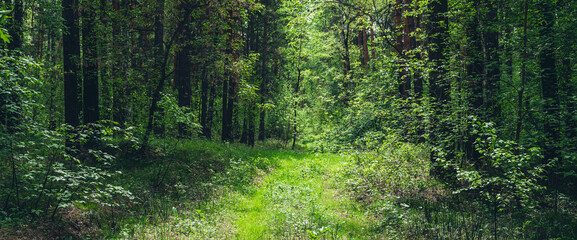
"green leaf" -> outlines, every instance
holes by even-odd
[[[5,29],[0,29],[0,38],[6,43],[10,43],[10,37],[9,35],[5,33]]]

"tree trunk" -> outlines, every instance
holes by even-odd
[[[261,58],[262,60],[261,74],[260,95],[260,100],[261,106],[259,122],[259,128],[258,141],[264,141],[266,137],[265,121],[266,119],[266,109],[263,105],[266,103],[268,78],[267,72],[268,42],[268,10],[265,9],[263,24],[263,37],[261,46],[262,46]]]
[[[527,50],[527,35],[528,13],[528,0],[525,0],[524,2],[523,39],[522,61],[521,66],[521,85],[518,94],[517,118],[515,137],[516,142],[519,143],[520,141],[523,123],[524,109],[524,104],[523,106],[524,99],[524,95],[526,80],[526,74]]]
[[[154,47],[153,45],[154,53],[154,66],[153,73],[154,79],[158,79],[159,83],[160,88],[157,88],[153,95],[158,95],[157,99],[158,102],[161,97],[160,95],[163,89],[165,79],[162,79],[165,77],[166,67],[164,61],[167,60],[162,57],[165,55],[164,42],[164,26],[163,22],[164,18],[164,14],[165,0],[157,1],[158,6],[155,18],[154,29]],[[154,132],[158,135],[163,135],[165,131],[164,125],[159,125],[153,120],[152,124]],[[151,114],[158,112],[159,118],[163,118],[164,112],[162,108],[155,104],[158,111],[153,112]],[[153,101],[155,101],[153,97]]]
[[[256,108],[256,104],[250,104],[248,111],[249,111],[248,124],[248,135],[247,144],[250,146],[254,146],[255,142],[255,124]]]
[[[398,87],[399,93],[402,98],[406,98],[409,96],[410,86],[410,79],[407,70],[407,65],[406,61],[403,57],[403,55],[407,46],[406,42],[408,42],[408,28],[407,30],[408,24],[403,22],[403,12],[407,11],[406,4],[404,8],[403,0],[396,0],[393,19],[395,25],[396,31],[396,46],[398,53],[399,67],[398,72],[399,70]],[[409,18],[405,17],[405,22]]]
[[[201,131],[200,136],[210,139],[210,135],[208,132],[210,131],[208,120],[208,103],[209,97],[212,93],[209,88],[208,69],[206,65],[207,64],[206,62],[203,66],[203,71],[201,79],[201,108],[200,119]]]
[[[555,108],[559,108],[559,84],[556,71],[555,60],[555,49],[553,36],[554,32],[553,27],[555,20],[555,5],[547,1],[543,1],[538,6],[542,14],[540,24],[539,34],[542,39],[541,51],[539,54],[539,65],[541,69],[541,82],[544,104],[543,106],[545,115],[544,126],[545,137],[544,144],[544,159],[547,161],[559,160],[558,167],[561,163],[559,149],[559,129],[560,131],[559,120]]]
[[[365,68],[368,66],[369,58],[368,43],[367,34],[367,30],[365,26],[363,26],[362,33],[362,38],[363,60],[362,64]]]
[[[491,1],[485,0],[484,4],[488,9],[484,20],[483,33],[485,46],[484,47],[484,78],[483,82],[484,94],[484,98],[483,103],[484,107],[483,111],[488,121],[497,121],[500,116],[500,109],[497,101],[499,90],[499,81],[501,76],[499,56],[498,50],[499,34],[496,27],[498,20],[498,12],[497,5],[492,3]]]
[[[82,19],[82,48],[83,62],[82,67],[83,71],[83,99],[84,109],[83,114],[84,120],[84,124],[93,123],[99,121],[99,90],[98,67],[98,60],[97,38],[93,37],[98,35],[96,31],[95,32],[96,10],[91,6],[94,6],[89,3],[83,6]]]
[[[230,141],[232,136],[231,136],[232,114],[228,116],[229,113],[228,108],[228,104],[229,96],[228,98],[229,89],[229,85],[231,80],[231,76],[230,76],[223,81],[222,92],[222,119],[221,140],[224,142]]]
[[[14,2],[12,22],[9,27],[8,31],[11,37],[11,41],[8,44],[8,49],[13,50],[20,49],[22,46],[22,41],[23,27],[24,17],[23,0],[14,0]],[[63,7],[65,3],[62,3]]]
[[[371,15],[370,20],[371,27],[370,30],[371,48],[371,57],[372,59],[376,59],[376,49],[374,28],[373,26],[374,24],[372,16]],[[373,66],[372,71],[377,71],[373,63]]]
[[[65,118],[65,123],[74,127],[79,125],[80,119],[81,103],[79,97],[79,80],[78,76],[80,56],[80,47],[79,30],[78,26],[79,20],[77,0],[62,0],[62,13],[64,21],[64,25],[67,29],[67,31],[63,31],[63,61],[64,83]]]
[[[448,10],[447,0],[441,0],[437,1],[433,1],[429,3],[429,8],[432,12],[431,13],[428,29],[428,33],[430,46],[429,53],[429,59],[432,70],[429,74],[430,95],[433,99],[433,102],[440,104],[446,104],[449,100],[449,96],[450,84],[445,80],[446,70],[443,66],[446,59],[444,52],[448,35],[447,25],[448,21],[446,14]],[[438,110],[440,110],[440,105]]]
[[[342,4],[340,4],[340,29],[344,51],[343,56],[343,90],[345,94],[343,102],[347,106],[352,94],[351,91],[353,85],[351,81],[352,77],[348,75],[350,75],[351,66],[350,63],[350,48],[349,44],[350,36],[350,19],[346,19],[349,17],[346,13]]]
[[[414,94],[417,99],[421,98],[422,97],[423,89],[423,81],[418,71],[413,72],[413,82]],[[411,24],[412,24],[411,28],[411,32],[415,32],[420,26],[420,17],[422,16],[413,16],[412,19]],[[415,36],[411,36],[410,39],[411,45],[412,43],[411,49],[417,49],[420,43]],[[415,58],[418,60],[422,60],[421,58],[421,54],[417,51],[415,54]],[[415,3],[416,9],[414,10],[418,11],[418,0],[417,0],[416,5]]]
[[[240,140],[240,143],[247,144],[248,144],[248,129],[249,115],[248,110],[247,108],[244,113],[243,124],[242,128],[242,132]],[[248,106],[246,107],[248,108]]]
[[[190,22],[190,16],[182,16],[185,18],[183,31],[178,39],[179,50],[175,53],[174,66],[174,81],[178,94],[178,106],[186,108],[190,110],[191,106],[192,98],[191,71],[191,45],[188,43],[191,39],[191,30],[187,27]],[[187,136],[190,134],[183,124],[179,124],[179,136]]]
[[[295,150],[297,137],[298,133],[297,122],[297,112],[298,102],[295,98],[294,107],[293,132],[293,136],[292,149]],[[297,80],[295,88],[295,96],[298,97],[300,91],[301,73],[300,64],[299,67],[297,69]]]
[[[214,105],[215,91],[216,91],[214,83],[212,80],[209,80],[209,93],[210,91],[209,97],[206,122],[204,129],[204,132],[207,139],[212,139],[212,128],[214,109]]]
[[[112,57],[112,71],[109,76],[112,80],[112,117],[113,121],[117,122],[122,126],[126,125],[128,111],[127,110],[127,79],[122,73],[126,73],[126,66],[123,60],[125,50],[122,45],[124,41],[123,37],[125,34],[122,27],[123,23],[120,11],[121,6],[119,0],[112,0],[112,7],[113,17],[111,22],[112,26]]]
[[[232,5],[228,12],[229,21],[230,27],[228,31],[227,48],[227,54],[230,58],[229,68],[228,75],[229,73],[228,81],[223,86],[223,109],[222,132],[222,141],[228,142],[232,142],[234,140],[232,131],[234,110],[234,106],[236,98],[236,91],[238,83],[238,77],[236,72],[234,68],[234,63],[238,61],[239,56],[238,54],[238,50],[233,46],[236,41],[236,36],[237,34],[235,29],[237,24],[233,17],[236,15],[236,10],[232,8],[236,7]]]

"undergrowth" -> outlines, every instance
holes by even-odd
[[[349,152],[350,159],[348,167],[344,167],[341,175],[349,196],[362,204],[363,209],[379,222],[379,230],[389,239],[575,239],[577,235],[577,209],[573,201],[562,194],[542,192],[532,195],[539,204],[532,208],[522,207],[520,200],[508,202],[487,201],[482,191],[465,191],[461,189],[469,189],[468,182],[460,182],[455,186],[448,186],[431,176],[430,148],[422,144],[417,145],[405,142],[393,137],[387,139],[372,151]],[[500,193],[494,193],[496,197]]]
[[[278,149],[278,143],[273,141],[254,148],[241,145],[190,139],[153,139],[145,151],[123,146],[131,141],[123,140],[112,144],[120,146],[114,157],[109,160],[110,168],[118,169],[118,174],[109,176],[105,184],[121,187],[131,198],[112,197],[104,204],[92,201],[72,201],[60,211],[55,227],[45,223],[35,225],[33,221],[19,221],[19,228],[0,228],[0,237],[25,238],[41,236],[64,238],[121,239],[575,239],[577,235],[577,207],[572,199],[559,193],[545,191],[532,195],[538,203],[531,208],[521,207],[521,201],[500,202],[488,201],[480,191],[462,190],[468,188],[467,181],[448,186],[431,176],[431,150],[427,145],[407,143],[392,136],[378,144],[374,143],[366,149],[335,154],[310,153]],[[41,231],[61,231],[55,235]]]
[[[121,164],[126,170],[127,177],[118,180],[135,194],[138,200],[126,214],[118,224],[113,224],[109,231],[103,234],[108,238],[129,238],[162,239],[187,238],[202,239],[209,238],[228,238],[230,231],[222,231],[231,228],[226,226],[231,220],[214,213],[222,208],[226,201],[219,200],[229,191],[252,192],[251,184],[254,177],[267,171],[276,164],[268,157],[272,152],[263,148],[250,148],[242,145],[217,143],[203,140],[164,139],[152,141],[153,149],[147,155],[143,155],[138,158],[128,157],[122,160]]]

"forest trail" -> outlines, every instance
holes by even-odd
[[[323,237],[323,239],[360,239],[370,238],[369,222],[356,204],[345,196],[337,187],[339,172],[346,161],[343,157],[335,154],[291,154],[282,156],[278,160],[278,166],[269,173],[262,175],[254,180],[254,188],[248,193],[235,193],[228,196],[234,202],[226,213],[235,215],[233,224],[236,239],[315,239]]]

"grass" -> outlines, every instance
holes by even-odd
[[[250,148],[243,146],[191,140],[185,141],[155,143],[158,153],[172,153],[167,155],[157,154],[150,159],[133,160],[125,159],[124,164],[129,181],[121,179],[138,197],[140,204],[120,220],[117,228],[112,227],[103,237],[110,238],[149,239],[375,239],[378,235],[377,228],[356,202],[345,195],[338,177],[349,159],[338,154],[318,154],[284,150],[271,150],[267,147]]]
[[[571,239],[577,235],[576,205],[573,200],[562,196],[556,200],[561,209],[555,213],[546,207],[525,212],[503,211],[495,218],[485,204],[465,195],[455,195],[429,175],[428,150],[424,147],[392,140],[373,152],[351,152],[344,154],[311,153],[278,149],[278,144],[250,148],[242,145],[216,143],[208,141],[166,139],[154,141],[150,150],[144,154],[129,153],[117,159],[113,168],[123,171],[114,178],[114,183],[131,191],[135,199],[114,198],[115,205],[77,204],[63,210],[60,226],[40,225],[36,230],[31,224],[25,229],[0,229],[0,238],[7,239],[37,238],[110,239],[486,239],[495,238],[530,239],[548,239],[552,238]],[[47,233],[51,229],[56,233]]]
[[[342,156],[334,154],[316,154],[282,150],[271,151],[266,149],[244,150],[230,161],[227,170],[215,174],[212,179],[213,192],[204,202],[184,200],[151,204],[145,208],[149,209],[147,214],[126,223],[120,232],[110,237],[137,239],[374,239],[378,233],[369,231],[375,228],[360,209],[357,203],[344,196],[335,177],[348,160]],[[245,160],[238,160],[241,154]]]
[[[240,200],[235,204],[230,213],[237,216],[235,224],[238,229],[236,239],[300,239],[322,237],[326,239],[352,239],[367,238],[365,230],[369,228],[369,224],[361,212],[355,208],[355,203],[340,196],[334,176],[338,171],[345,159],[339,155],[329,154],[318,154],[286,153],[279,158],[279,166],[270,174],[259,180],[258,185],[254,192],[246,196],[235,197]]]

